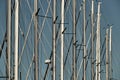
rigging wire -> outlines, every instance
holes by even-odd
[[[33,14],[28,28],[28,29],[24,42],[24,44],[22,50],[20,54],[21,54],[19,58],[19,66],[21,62],[21,58],[23,54],[26,44],[28,37],[31,26],[33,18]]]

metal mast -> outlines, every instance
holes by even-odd
[[[101,16],[100,11],[100,6],[101,2],[98,2],[98,7],[97,20],[97,26],[96,39],[96,80],[100,80],[100,14]]]
[[[6,71],[7,78],[8,76],[7,80],[10,80],[10,75],[11,77],[10,72],[10,65],[11,59],[10,61],[11,49],[11,0],[7,0],[7,29],[6,27],[7,31],[7,49],[6,58],[7,62]]]
[[[106,31],[106,80],[109,80],[109,63],[108,65],[109,61],[108,55],[109,57],[108,52],[108,28]]]
[[[86,80],[86,30],[85,32],[86,26],[86,0],[83,0],[83,41],[84,39],[83,44],[84,48],[83,55],[83,80]]]
[[[110,36],[109,43],[109,58],[110,62],[109,66],[110,72],[109,71],[110,75],[109,73],[110,77],[110,80],[112,79],[112,25],[110,28],[109,38]]]
[[[76,11],[76,0],[73,0],[73,17],[72,15],[73,19],[73,80],[76,80],[76,76],[77,78],[76,73],[77,73],[76,68],[77,70],[76,65],[76,15],[75,17]]]
[[[15,36],[14,51],[14,55],[15,59],[14,58],[15,62],[14,67],[15,65],[14,70],[15,77],[14,75],[14,80],[18,80],[18,33],[19,29],[18,31],[19,21],[19,0],[15,0],[15,34],[14,32]]]
[[[56,60],[55,62],[56,58],[56,34],[55,36],[56,32],[56,22],[55,24],[56,16],[56,0],[53,0],[53,32],[52,30],[53,34],[52,40],[53,42],[52,41],[53,53],[53,64],[52,62],[53,66],[53,80],[56,80]]]
[[[94,34],[94,0],[92,0],[91,15],[91,80],[94,80],[94,40],[93,42]]]
[[[61,80],[63,80],[64,76],[63,78],[63,65],[64,65],[63,61],[64,57],[63,58],[64,52],[64,32],[63,34],[64,30],[64,0],[61,0]]]
[[[38,3],[37,5],[38,1],[39,0],[34,0],[34,53],[35,59],[35,63],[34,67],[35,67],[34,80],[38,80],[38,36],[37,32],[38,28]]]

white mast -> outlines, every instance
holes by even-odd
[[[63,58],[64,52],[64,32],[63,34],[64,28],[64,0],[61,0],[61,80],[63,80],[64,76],[63,78],[63,65],[64,65],[63,61],[64,57]]]
[[[84,37],[83,41],[84,39],[83,44],[84,48],[83,55],[83,77],[84,79],[82,80],[86,80],[86,30],[85,32],[86,26],[86,0],[83,0],[83,39]]]
[[[94,0],[92,0],[91,15],[91,79],[94,80],[94,43],[93,39],[94,35]]]
[[[109,61],[108,55],[109,57],[108,52],[108,28],[106,31],[106,80],[109,80],[109,63],[108,65]]]
[[[110,80],[112,79],[112,25],[110,28],[109,38],[110,36],[109,43],[109,58],[110,62],[109,66],[110,72],[109,71],[110,75],[109,73],[110,77]]]
[[[7,55],[6,53],[7,62],[6,73],[8,78],[6,79],[9,80],[10,80],[10,65],[11,59],[10,61],[11,49],[11,0],[7,0]]]
[[[14,54],[15,60],[14,58],[15,61],[14,67],[15,65],[14,70],[15,77],[14,75],[14,80],[18,80],[18,33],[19,29],[18,31],[19,21],[19,0],[15,0],[15,34],[14,32],[15,36],[15,41],[14,46],[15,44],[14,49]]]
[[[34,0],[34,51],[35,59],[35,63],[34,67],[35,67],[34,80],[38,80],[38,32],[37,34],[38,30],[37,32],[38,28],[38,13],[39,9],[38,11],[38,7],[37,3],[38,5],[38,0]]]
[[[53,61],[52,59],[53,63],[52,62],[53,65],[53,80],[56,80],[56,60],[55,62],[56,58],[56,34],[55,36],[56,32],[56,25],[55,21],[56,17],[56,0],[53,0],[53,32],[52,30],[53,34],[52,40],[53,42],[52,41],[53,53]]]
[[[75,14],[76,10],[75,12],[76,6],[75,8],[76,4],[76,0],[73,0],[73,17],[72,15],[73,19],[73,80],[76,80],[76,72],[77,74],[76,69],[76,18],[75,16],[76,12]]]
[[[101,2],[98,2],[98,7],[97,20],[97,27],[96,40],[96,80],[100,80],[100,14],[101,16],[100,11],[100,6]]]

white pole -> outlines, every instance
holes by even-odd
[[[53,43],[52,41],[53,46],[52,44],[53,50],[53,64],[52,62],[53,66],[53,80],[56,80],[56,60],[55,62],[56,58],[56,25],[55,21],[56,17],[56,0],[54,0],[53,3],[53,32],[52,30],[53,34],[53,38],[52,36],[53,40],[52,38]]]
[[[35,67],[34,80],[38,80],[38,69],[39,71],[38,66],[38,32],[37,34],[38,30],[37,32],[38,28],[38,4],[37,6],[38,0],[34,0],[34,47],[35,61]]]
[[[64,74],[63,76],[63,65],[64,65],[63,61],[64,57],[63,58],[64,52],[64,32],[63,34],[64,28],[64,0],[61,0],[61,80],[63,80],[64,76],[63,78]]]
[[[15,65],[14,71],[15,77],[14,75],[14,80],[18,80],[18,33],[19,29],[18,31],[19,21],[19,0],[15,0],[15,42],[14,46],[15,44],[14,49],[14,54],[15,60],[14,58],[15,62],[15,64],[14,67]]]
[[[11,0],[7,0],[7,5],[8,3],[7,8],[7,55],[6,53],[7,62],[6,73],[8,77],[7,80],[10,80],[10,65],[11,59],[10,61],[11,49]]]
[[[86,26],[86,0],[83,0],[83,36],[84,40],[83,44],[84,48],[83,57],[83,64],[84,62],[83,66],[84,70],[83,69],[83,74],[84,80],[86,80],[86,30],[85,32]]]
[[[94,0],[92,0],[91,15],[91,79],[94,80],[94,40],[93,42],[94,34]]]
[[[76,0],[73,0],[73,17],[72,15],[73,19],[73,80],[76,80],[76,76],[77,78],[76,73],[77,75],[76,68],[76,24],[75,26],[76,22],[75,11],[76,13],[75,8],[76,4]]]
[[[100,80],[100,14],[101,16],[100,11],[100,6],[101,2],[98,2],[98,8],[97,21],[97,27],[96,40],[96,80]]]
[[[109,80],[109,63],[108,65],[109,61],[108,55],[109,57],[108,52],[108,28],[106,31],[106,80]]]
[[[110,28],[109,38],[110,36],[109,43],[109,55],[110,65],[109,63],[110,69],[109,67],[110,71],[110,80],[112,79],[112,25]]]

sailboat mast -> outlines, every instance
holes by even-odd
[[[91,73],[92,77],[91,75],[92,79],[93,80],[94,80],[94,40],[93,42],[94,34],[94,0],[92,0],[91,15],[91,71],[92,75]]]
[[[76,68],[77,70],[76,65],[76,23],[75,25],[76,21],[76,15],[75,17],[76,11],[76,9],[75,11],[76,7],[76,0],[73,0],[73,17],[72,15],[73,19],[73,80],[76,80],[76,72],[77,74]]]
[[[19,21],[19,0],[15,0],[15,28],[14,26],[15,30],[15,34],[14,32],[15,36],[15,40],[14,43],[15,41],[14,46],[14,59],[15,57],[14,61],[15,59],[14,70],[15,77],[14,75],[14,80],[18,80],[18,33],[19,29],[18,31]]]
[[[84,46],[83,55],[83,80],[86,80],[86,0],[83,0],[83,48]]]
[[[38,7],[37,3],[38,5],[38,0],[34,0],[34,54],[35,58],[34,56],[35,62],[34,67],[35,67],[34,80],[38,80],[38,32],[37,34],[38,30],[37,32],[38,28]]]
[[[6,76],[8,77],[7,80],[10,80],[10,65],[11,59],[10,61],[11,49],[11,0],[7,0],[7,29],[6,27],[7,31],[7,48],[6,59],[7,63],[6,70]]]
[[[101,2],[98,2],[98,8],[97,21],[97,28],[96,37],[97,35],[96,40],[96,80],[100,80],[100,6]]]
[[[94,34],[94,0],[92,0],[91,15],[91,79],[94,80],[94,40],[93,42]]]
[[[52,41],[53,53],[53,64],[52,62],[53,68],[53,80],[56,80],[56,60],[55,62],[56,58],[56,34],[55,36],[56,32],[56,25],[55,21],[56,17],[56,0],[53,0],[53,32],[52,30],[53,34],[53,38],[52,36],[53,40],[52,38],[53,43]]]
[[[60,0],[62,1],[61,4],[61,80],[63,80],[64,76],[63,78],[63,64],[64,66],[63,60],[64,56],[63,58],[64,52],[64,32],[63,34],[64,28],[64,0]]]
[[[109,57],[108,52],[108,28],[106,31],[106,80],[109,80],[109,63],[108,65],[109,61],[108,55]]]
[[[110,77],[109,75],[110,80],[112,79],[112,26],[110,26],[110,30],[109,37],[110,37],[109,42],[109,58],[110,62],[109,66],[110,72],[109,71],[110,75],[109,73]]]

